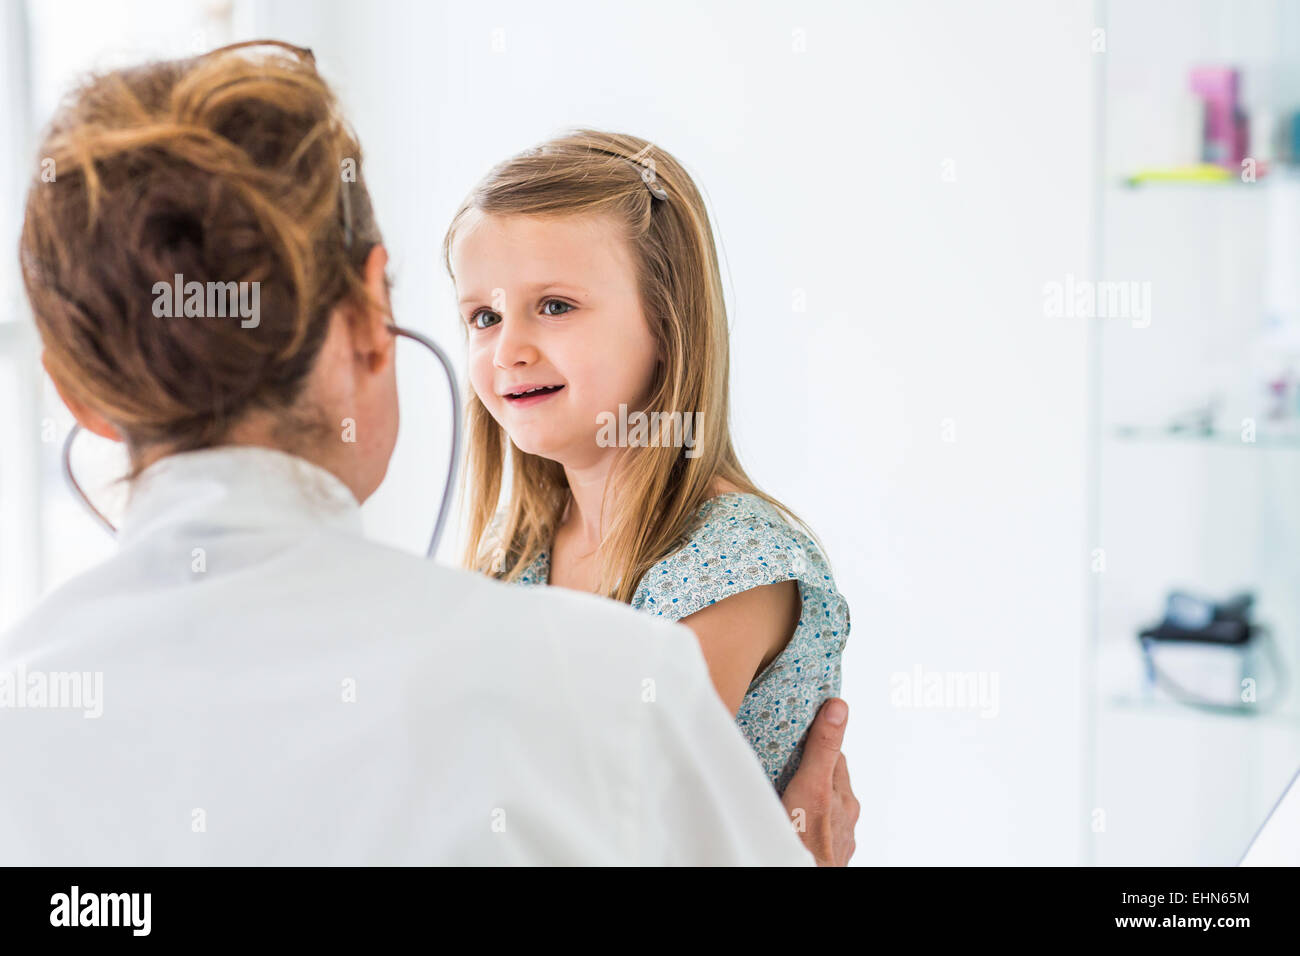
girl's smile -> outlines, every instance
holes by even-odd
[[[562,385],[521,385],[505,391],[502,395],[512,407],[529,407],[543,402],[565,387]]]

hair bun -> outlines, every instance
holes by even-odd
[[[24,281],[45,346],[48,366],[60,383],[123,431],[133,449],[157,442],[181,448],[214,444],[240,416],[254,407],[287,410],[296,402],[328,329],[330,312],[344,298],[366,296],[358,265],[367,248],[345,246],[340,211],[340,165],[345,157],[355,162],[354,228],[357,235],[378,236],[360,178],[361,150],[339,113],[336,97],[310,64],[281,57],[256,59],[233,53],[148,65],[92,77],[69,98],[50,126],[39,155],[55,160],[57,185],[36,180],[29,191],[21,247]],[[256,289],[259,314],[255,323],[204,308],[203,314],[161,308],[157,296],[186,290],[191,282]]]

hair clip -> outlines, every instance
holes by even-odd
[[[627,161],[637,170],[638,176],[654,198],[666,201],[668,197],[666,190],[657,182],[653,166],[644,165],[629,158]]]

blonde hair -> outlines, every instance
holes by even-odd
[[[697,457],[687,458],[680,447],[621,448],[613,473],[619,502],[636,504],[613,512],[597,553],[601,595],[629,603],[641,578],[653,565],[684,544],[697,514],[719,477],[770,503],[799,525],[804,523],[780,502],[756,488],[739,463],[730,437],[728,329],[718,260],[704,200],[677,159],[639,137],[609,132],[577,129],[500,163],[475,187],[454,216],[443,243],[444,262],[453,279],[450,256],[457,229],[470,211],[491,215],[565,216],[591,214],[611,216],[623,226],[636,267],[642,306],[661,355],[646,412],[696,414]],[[467,461],[462,473],[462,490],[467,512],[465,566],[508,581],[516,579],[553,540],[569,496],[563,465],[518,449],[471,389],[467,399]],[[508,450],[511,481],[502,521],[496,523]]]

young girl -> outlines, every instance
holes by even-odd
[[[804,734],[823,701],[839,694],[841,653],[849,632],[849,612],[817,540],[793,513],[755,486],[738,462],[729,433],[727,323],[716,251],[704,204],[694,184],[675,158],[637,137],[581,129],[508,160],[492,170],[456,212],[443,245],[467,332],[469,371],[467,501],[469,512],[467,566],[520,585],[551,585],[589,591],[686,624],[697,634],[715,686],[780,793],[799,764]],[[499,509],[506,462],[510,469],[508,502]]]

